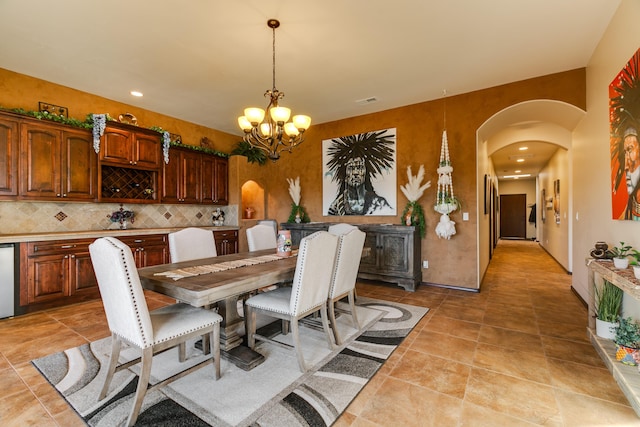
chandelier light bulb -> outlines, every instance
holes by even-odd
[[[254,126],[256,126],[263,121],[265,115],[265,111],[263,109],[259,108],[246,108],[244,111],[245,116],[250,123]]]
[[[261,134],[265,137],[269,137],[271,133],[271,127],[269,123],[263,123],[261,124],[260,125],[260,130]]]
[[[309,127],[311,122],[311,118],[309,116],[303,115],[297,115],[292,118],[293,123],[297,129],[302,130],[307,130]]]
[[[241,116],[239,117],[238,118],[238,123],[241,129],[246,132],[250,131],[252,127],[252,125],[248,119],[247,120],[246,116]]]
[[[291,109],[284,107],[272,107],[270,110],[270,114],[273,121],[280,124],[280,123],[284,123],[288,121],[291,113]]]
[[[298,129],[294,123],[293,122],[289,122],[284,125],[285,134],[286,133],[289,137],[293,138],[296,137],[300,133]]]

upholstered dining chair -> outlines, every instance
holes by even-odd
[[[89,247],[90,255],[97,280],[109,328],[111,332],[112,347],[106,377],[99,396],[99,401],[106,397],[114,373],[141,362],[140,372],[133,405],[127,421],[129,426],[134,425],[147,391],[164,385],[208,364],[213,364],[216,379],[220,378],[220,363],[219,330],[222,317],[213,311],[182,304],[175,304],[149,312],[132,253],[129,247],[116,238],[104,237],[96,240]],[[211,358],[197,364],[153,385],[148,387],[154,354],[179,346],[180,360],[184,360],[185,341],[205,334],[209,336]],[[140,349],[141,357],[125,363],[118,365],[122,343]]]
[[[339,238],[325,231],[318,231],[302,239],[299,246],[293,282],[291,287],[281,287],[269,292],[261,293],[251,297],[246,301],[247,317],[247,336],[248,346],[254,350],[256,344],[256,340],[265,341],[281,346],[290,347],[285,344],[273,340],[256,333],[256,313],[263,314],[289,322],[299,367],[303,373],[307,370],[302,350],[300,346],[299,329],[298,321],[309,314],[320,310],[322,323],[329,347],[333,349],[333,342],[329,328],[327,317],[327,297]]]
[[[341,339],[337,327],[335,314],[336,310],[335,303],[346,296],[348,297],[349,308],[354,327],[359,330],[362,328],[358,321],[355,306],[355,287],[360,261],[365,240],[366,233],[355,227],[344,234],[338,236],[338,244],[336,257],[328,297],[328,303],[329,319],[337,346],[341,344]]]
[[[277,245],[276,235],[272,226],[264,224],[258,224],[247,229],[246,234],[249,251],[256,251],[264,249],[275,249]]]
[[[170,257],[172,263],[212,257],[216,257],[217,254],[214,237],[212,231],[194,227],[190,227],[168,234]]]
[[[333,224],[328,227],[328,232],[337,236],[348,233],[350,231],[356,229],[358,229],[358,227],[350,224],[344,223],[335,223],[337,224]]]

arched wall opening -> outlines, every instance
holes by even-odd
[[[566,238],[559,250],[562,254],[562,259],[567,259],[568,265],[564,267],[571,271],[571,243],[572,169],[571,160],[572,132],[586,113],[579,108],[567,103],[553,100],[543,99],[528,101],[513,105],[498,112],[484,122],[477,130],[477,180],[478,184],[477,193],[479,219],[477,225],[478,275],[479,287],[488,266],[494,245],[497,241],[496,222],[498,207],[496,201],[499,194],[499,179],[490,157],[498,151],[511,145],[527,141],[536,141],[554,144],[566,150],[566,167],[562,193],[566,219],[559,225],[566,228]]]

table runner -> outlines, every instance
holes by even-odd
[[[154,276],[165,276],[171,278],[176,281],[186,277],[190,277],[222,271],[237,268],[281,260],[287,258],[273,254],[237,260],[227,261],[217,263],[176,269],[155,273]],[[297,250],[293,250],[291,256],[297,256]]]

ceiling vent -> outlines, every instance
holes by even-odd
[[[367,98],[355,101],[357,105],[365,105],[377,102],[378,101],[376,97],[371,97]]]

